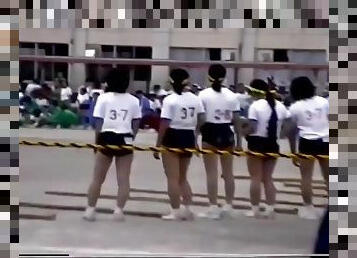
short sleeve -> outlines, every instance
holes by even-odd
[[[328,99],[324,99],[324,103],[323,107],[325,110],[328,115],[329,113],[329,103]]]
[[[240,102],[238,99],[238,97],[235,97],[232,102],[232,110],[233,112],[240,111],[241,107]]]
[[[174,115],[173,112],[173,106],[171,102],[170,102],[168,98],[165,98],[163,102],[161,113],[161,118],[171,119],[172,120]]]
[[[105,115],[105,106],[104,95],[100,95],[97,99],[97,101],[95,105],[93,113],[93,117],[102,118],[104,119]]]
[[[205,113],[205,109],[203,103],[201,99],[198,99],[198,114],[203,113]]]
[[[142,116],[140,104],[139,100],[136,100],[133,107],[133,114],[132,119],[140,119]]]
[[[296,103],[292,105],[291,105],[288,111],[290,115],[291,118],[295,120],[297,119],[298,111],[298,109]]]
[[[248,113],[248,119],[254,120],[258,120],[258,113],[256,107],[257,106],[253,103],[249,108]]]

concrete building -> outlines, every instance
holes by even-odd
[[[163,59],[208,61],[215,60],[270,62],[285,62],[315,64],[326,64],[328,60],[328,29],[292,29],[198,29],[194,30],[182,29],[46,29],[20,29],[20,55],[47,55],[80,57],[84,56],[103,57]],[[71,87],[75,89],[84,83],[86,79],[94,80],[101,79],[110,65],[44,63],[20,61],[20,80],[31,79],[35,77],[50,81],[60,73],[67,78]],[[279,85],[286,86],[294,76],[305,74],[312,78],[320,87],[324,87],[328,79],[327,71],[305,71],[240,69],[236,78],[233,69],[228,69],[227,84],[248,83],[254,77],[264,78],[273,75]],[[131,68],[131,89],[145,88],[156,84],[167,85],[169,67],[157,66],[137,66]],[[191,80],[202,85],[206,83],[207,68],[190,68]]]

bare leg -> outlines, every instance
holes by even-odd
[[[209,201],[211,205],[217,205],[218,180],[218,158],[216,154],[204,154],[203,157],[207,178],[207,189]],[[212,146],[206,143],[202,143],[202,147],[205,148],[212,148]]]
[[[312,175],[314,167],[314,160],[302,159],[300,159],[300,169],[302,178],[301,185],[302,196],[303,200],[306,205],[312,205],[312,193],[313,195],[312,186]]]
[[[184,158],[181,157],[179,163],[180,161],[180,167],[179,182],[181,190],[182,199],[182,203],[185,205],[190,205],[192,201],[192,192],[191,188],[187,179],[187,174],[188,168],[191,160],[190,156],[189,158],[184,157]]]
[[[180,172],[179,170],[180,166],[179,159],[178,155],[171,153],[167,152],[163,152],[165,153],[162,153],[162,159],[164,168],[168,183],[168,194],[170,199],[171,207],[174,209],[179,209],[181,200],[180,199],[180,193],[179,176]]]
[[[108,170],[110,166],[112,161],[112,157],[109,157],[97,151],[93,179],[90,185],[88,192],[88,206],[93,207],[95,207],[100,194],[101,188],[102,185],[104,181]]]
[[[235,185],[233,173],[233,156],[231,155],[223,155],[220,157],[222,170],[223,177],[225,184],[225,191],[226,203],[231,205],[234,198]]]
[[[264,160],[263,165],[263,181],[266,199],[266,203],[269,205],[274,205],[276,201],[276,190],[272,177],[277,160],[268,158]]]
[[[115,158],[116,168],[118,188],[117,205],[119,207],[122,209],[124,208],[125,204],[129,197],[130,185],[130,178],[131,166],[133,158],[133,154],[123,156]]]
[[[325,182],[328,188],[329,180],[329,160],[327,159],[320,159],[318,160],[319,162],[322,174],[324,178]]]
[[[261,196],[261,188],[262,176],[263,164],[263,160],[260,158],[249,156],[248,155],[247,160],[248,170],[250,174],[251,178],[250,190],[251,204],[254,206],[258,206],[260,202]]]

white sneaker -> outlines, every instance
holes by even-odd
[[[164,214],[161,218],[164,220],[183,220],[184,218],[184,216],[181,209],[171,209],[171,212],[169,214],[165,215]]]
[[[221,210],[218,206],[219,205],[211,205],[208,210],[207,212],[198,214],[198,217],[203,218],[215,219],[216,220],[221,219],[222,215],[222,211]]]
[[[259,206],[252,206],[252,208],[248,211],[245,213],[245,216],[249,217],[260,218],[261,216],[260,210]]]
[[[269,219],[275,219],[276,214],[274,210],[274,207],[272,206],[266,205],[265,211],[262,214],[263,217]]]
[[[96,215],[95,208],[93,207],[87,207],[82,218],[87,221],[91,221],[89,222],[95,221],[96,217]]]
[[[188,220],[190,221],[194,220],[194,213],[190,210],[189,206],[185,206],[181,208],[181,213],[184,220]]]
[[[298,215],[300,218],[313,220],[318,219],[318,216],[316,212],[314,207],[311,205],[307,206],[304,206],[299,208],[298,213]]]
[[[123,221],[125,220],[125,216],[122,209],[118,208],[117,207],[114,211],[113,215],[113,219],[116,221],[121,222],[119,221]]]
[[[225,204],[222,209],[223,210],[222,214],[225,216],[227,216],[231,218],[235,218],[236,217],[236,213],[231,204]]]

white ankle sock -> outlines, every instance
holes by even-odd
[[[251,208],[254,213],[260,212],[259,211],[259,206],[257,205],[252,205]]]
[[[265,210],[268,212],[273,212],[274,210],[274,205],[267,205]]]
[[[95,211],[95,207],[87,206],[86,211],[92,213]]]
[[[123,211],[120,207],[116,207],[114,211],[114,213],[122,213]]]

